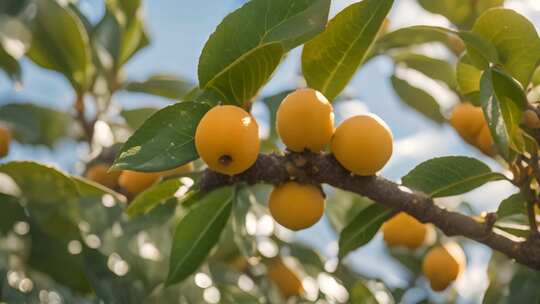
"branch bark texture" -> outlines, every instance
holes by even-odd
[[[255,164],[244,173],[231,177],[208,170],[204,172],[201,184],[201,190],[208,191],[226,185],[241,183],[253,184],[262,183],[277,185],[292,179],[307,183],[326,184],[367,197],[396,211],[404,211],[424,223],[432,223],[448,236],[462,236],[474,240],[502,253],[522,264],[540,271],[540,239],[532,237],[525,241],[516,241],[498,233],[492,229],[493,219],[479,220],[462,214],[444,209],[423,193],[412,191],[380,176],[371,176],[365,177],[353,175],[339,164],[331,154],[302,154],[292,153],[284,156],[273,154],[259,156]]]

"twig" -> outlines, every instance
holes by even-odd
[[[326,184],[367,197],[396,211],[404,211],[424,223],[432,223],[449,236],[463,236],[477,241],[505,254],[520,263],[540,271],[540,240],[531,238],[524,242],[513,240],[500,234],[486,226],[492,224],[488,222],[479,222],[468,216],[442,208],[436,205],[432,199],[422,193],[411,191],[382,177],[376,176],[363,177],[351,175],[347,170],[342,167],[332,155],[324,154],[303,155],[308,158],[308,166],[301,168],[314,183]],[[204,172],[201,182],[201,190],[208,191],[226,185],[237,183],[245,183],[249,184],[264,183],[276,185],[288,181],[290,177],[286,167],[290,165],[290,157],[271,154],[269,155],[260,155],[254,165],[244,173],[231,177],[208,170]]]
[[[75,102],[74,107],[76,111],[76,117],[84,132],[85,137],[89,144],[91,143],[93,137],[95,121],[89,121],[86,119],[85,112],[84,95],[80,93],[77,93],[77,96]]]

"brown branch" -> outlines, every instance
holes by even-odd
[[[89,121],[86,119],[85,112],[84,95],[78,93],[75,102],[74,107],[76,111],[76,118],[81,126],[83,130],[85,137],[90,145],[93,137],[95,121]]]
[[[468,216],[439,207],[425,194],[414,192],[384,178],[377,176],[364,177],[351,175],[347,170],[342,167],[332,155],[306,154],[301,155],[306,161],[302,163],[301,170],[305,175],[291,176],[290,166],[297,166],[299,154],[289,154],[285,156],[271,155],[260,155],[255,164],[245,172],[236,176],[230,177],[209,170],[205,170],[201,183],[201,190],[208,191],[221,186],[237,183],[245,183],[249,184],[264,183],[277,185],[292,178],[322,184],[327,184],[335,187],[362,195],[397,211],[404,211],[424,223],[432,223],[449,236],[463,236],[488,246],[493,249],[501,252],[520,263],[540,271],[540,241],[534,237],[523,242],[515,241],[497,233],[491,229],[492,224],[487,221],[478,221]]]

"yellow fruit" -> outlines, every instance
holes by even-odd
[[[292,230],[299,230],[307,228],[313,225],[322,217],[324,210],[324,198],[320,189],[312,185],[300,184],[296,182],[288,182],[273,189],[269,198],[269,206],[270,212],[274,219],[281,225]]]
[[[301,281],[296,273],[291,270],[279,257],[270,262],[268,269],[268,275],[271,280],[276,284],[280,291],[283,297],[286,299],[292,296],[299,295],[303,293],[303,289]]]
[[[4,157],[9,153],[9,149],[11,141],[11,133],[8,128],[2,127],[0,125],[0,157]]]
[[[412,250],[416,249],[422,245],[426,238],[428,231],[427,225],[420,222],[411,216],[403,212],[401,212],[383,224],[382,229],[384,239],[389,246],[404,246]]]
[[[459,245],[455,243],[448,243],[442,246],[438,246],[431,249],[424,258],[422,267],[424,275],[427,277],[431,284],[431,288],[435,291],[444,291],[452,282],[456,280],[465,267],[465,254]]]
[[[491,135],[489,127],[486,124],[481,130],[477,137],[475,146],[480,150],[487,155],[492,155],[494,154],[493,145],[493,139]]]
[[[323,94],[315,90],[309,89],[300,89],[291,93],[284,98],[277,111],[276,124],[277,131],[284,144],[292,151],[301,152],[307,149],[313,152],[320,152],[330,142],[334,129],[334,116],[332,106]]]
[[[344,121],[336,130],[332,139],[331,148],[334,155],[341,165],[355,174],[365,176],[372,175],[384,167],[392,155],[393,145],[393,140],[391,131],[384,121],[374,114],[362,115],[352,117]]]
[[[469,143],[474,145],[478,136],[484,125],[487,125],[482,109],[480,107],[476,107],[469,103],[459,103],[454,109],[451,115],[450,119],[450,123],[462,138]]]
[[[462,54],[465,50],[465,45],[461,38],[455,35],[449,35],[447,41],[448,45],[453,52],[454,52],[454,54],[458,55]]]
[[[148,172],[124,171],[121,173],[118,182],[118,184],[128,192],[134,195],[139,193],[145,190],[154,184],[159,178],[179,174],[186,173],[193,170],[193,163],[189,163],[182,166],[170,170],[159,172]]]
[[[233,175],[243,172],[253,165],[257,158],[259,151],[260,141],[258,135],[258,126],[256,121],[249,113],[238,107],[229,105],[217,106],[206,113],[197,127],[195,135],[195,145],[200,157],[208,166],[211,169],[222,174]]]
[[[118,180],[121,172],[117,171],[108,172],[110,167],[106,164],[101,163],[92,166],[87,169],[85,176],[89,179],[105,186],[112,189],[116,188],[118,184]]]
[[[483,112],[480,107],[476,107],[468,103],[461,103],[455,107],[450,118],[450,123],[462,138],[467,142],[476,147],[484,153],[488,155],[494,155],[493,144],[493,139]]]

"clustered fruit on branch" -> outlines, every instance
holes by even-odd
[[[200,188],[205,192],[221,186],[239,183],[265,183],[276,185],[269,197],[269,209],[272,216],[280,225],[292,230],[305,229],[315,224],[324,214],[324,195],[320,184],[327,184],[366,196],[398,211],[405,211],[416,218],[401,212],[386,223],[383,233],[389,246],[403,245],[413,250],[424,244],[428,227],[425,223],[432,222],[443,227],[445,232],[450,235],[456,234],[452,225],[447,224],[441,212],[451,213],[439,208],[428,197],[403,190],[397,185],[374,175],[383,168],[390,158],[393,150],[393,140],[391,130],[382,119],[372,114],[354,116],[346,120],[335,129],[333,108],[323,94],[313,89],[300,89],[286,96],[278,108],[276,119],[277,132],[288,149],[287,155],[259,155],[258,125],[253,117],[241,108],[229,105],[217,106],[207,112],[198,125],[195,136],[195,144],[200,157],[210,168],[205,171]],[[464,255],[457,244],[450,243],[434,247],[425,257],[423,269],[434,290],[442,291],[457,278],[464,266]],[[321,153],[329,144],[332,154]],[[441,272],[447,272],[446,277],[437,276]],[[451,267],[449,272],[441,268]]]

